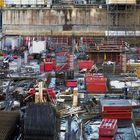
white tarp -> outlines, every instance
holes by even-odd
[[[33,54],[37,54],[41,53],[46,50],[46,41],[34,41],[33,40],[32,45],[29,49],[29,53],[31,54],[35,53]]]
[[[127,87],[139,87],[140,85],[140,81],[132,81],[126,82],[121,82],[117,80],[112,81],[110,83],[111,87],[115,88],[116,89],[121,89],[125,87],[125,83],[126,83]]]

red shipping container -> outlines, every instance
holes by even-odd
[[[53,64],[53,69],[55,69],[56,65],[56,59],[54,58],[46,58],[45,61],[48,62],[52,62]]]
[[[103,106],[102,110],[109,112],[110,111],[116,111],[114,112],[120,111],[118,112],[123,111],[132,111],[132,105],[131,107],[128,103],[128,106],[126,106],[120,103],[121,104],[117,104],[113,103],[115,104],[114,107],[112,103],[110,100],[111,105],[109,107],[109,103],[107,107],[107,105],[105,106]]]
[[[84,77],[86,83],[99,82],[97,81],[102,82],[106,82],[107,80],[106,76],[105,78],[104,75],[100,75],[102,74],[98,75],[97,74],[95,75],[88,75]]]
[[[117,127],[118,129],[117,124],[117,119],[103,119],[100,125],[99,130],[99,135],[102,136],[115,136],[115,135],[117,131]]]
[[[97,140],[115,140],[115,138],[113,137],[99,137],[99,139]]]
[[[66,80],[66,86],[69,87],[77,87],[77,80]]]
[[[132,119],[132,112],[127,111],[121,112],[122,111],[118,112],[102,112],[102,118],[107,119],[122,119],[120,120],[125,119],[130,119],[128,120]]]
[[[79,70],[86,68],[89,69],[91,69],[91,67],[92,67],[94,63],[93,60],[80,60],[79,62],[78,60]]]
[[[107,91],[106,84],[107,83],[95,82],[93,83],[86,83],[86,88],[87,92],[92,93],[98,92],[98,93],[102,92],[100,93],[105,93]]]
[[[107,85],[106,87],[107,78],[103,76],[105,75],[100,74],[96,74],[92,75],[88,75],[86,76],[85,77],[86,88],[87,92],[91,93],[98,92],[102,92],[103,93],[107,91]]]
[[[130,102],[124,99],[102,99],[104,100],[100,100],[101,106],[102,116],[103,118],[116,119],[131,119],[132,117],[132,107],[130,103],[128,103]]]
[[[132,106],[128,100],[122,99],[102,99],[104,100],[100,100],[101,105],[102,109],[102,111],[108,111],[106,112],[111,111],[116,111],[114,112],[119,111],[132,111]]]
[[[53,98],[57,97],[56,96],[56,93],[54,89],[52,88],[48,88],[47,90],[49,95]]]
[[[53,63],[51,62],[45,62],[45,70],[46,72],[54,70],[53,69]]]

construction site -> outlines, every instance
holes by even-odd
[[[0,140],[140,140],[140,0],[0,0]]]

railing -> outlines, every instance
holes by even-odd
[[[88,46],[86,51],[89,52],[120,52],[124,51],[125,47],[124,49],[125,44],[124,46],[123,42],[119,41],[121,42],[111,41],[107,41],[109,42],[103,42],[100,44],[98,44],[94,46]]]

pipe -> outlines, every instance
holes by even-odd
[[[134,123],[130,124],[132,125],[132,127],[134,134],[134,139],[137,140],[138,140],[138,137],[136,129],[134,125]]]

